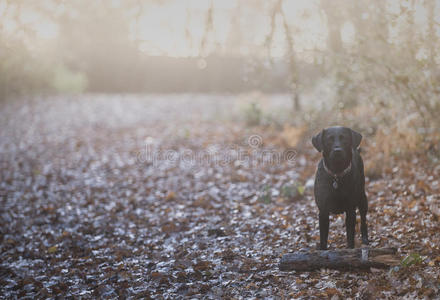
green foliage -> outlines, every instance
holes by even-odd
[[[63,64],[61,64],[56,67],[54,71],[54,75],[52,81],[52,85],[55,91],[63,93],[81,93],[85,91],[88,83],[87,78],[84,73],[72,71]]]
[[[261,109],[257,103],[253,102],[247,106],[245,107],[244,112],[245,123],[249,126],[256,126],[261,124],[262,122],[263,117],[263,113]]]
[[[295,196],[296,194],[296,189],[294,185],[283,185],[281,189],[281,196],[287,198],[291,198]]]
[[[45,62],[34,57],[20,41],[9,41],[7,44],[0,35],[0,101],[12,95],[19,95],[25,93],[45,90],[49,87],[50,77],[50,70]]]
[[[263,188],[262,192],[258,199],[261,202],[265,204],[270,204],[272,200],[271,191],[270,186],[269,185],[265,185]]]
[[[304,186],[298,183],[294,184],[286,184],[282,186],[281,191],[281,196],[284,198],[291,199],[295,199],[302,196],[304,194],[305,188]]]
[[[400,264],[403,267],[408,267],[412,265],[416,265],[421,263],[423,262],[423,258],[417,253],[411,253],[402,260]]]

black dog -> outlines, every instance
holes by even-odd
[[[347,244],[349,248],[354,248],[354,241],[356,218],[356,208],[358,208],[361,216],[361,231],[363,244],[368,244],[368,232],[366,220],[366,216],[368,208],[367,198],[365,192],[365,182],[363,161],[359,153],[358,147],[362,138],[361,134],[346,127],[331,127],[322,131],[312,138],[312,144],[318,151],[323,153],[323,157],[319,163],[316,173],[314,188],[315,200],[319,209],[320,249],[324,250],[327,249],[327,243],[329,227],[329,213],[346,213],[346,222]]]

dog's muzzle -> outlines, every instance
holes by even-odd
[[[341,148],[336,148],[331,151],[330,156],[331,160],[338,161],[336,162],[341,162],[345,160],[346,156],[345,151]]]

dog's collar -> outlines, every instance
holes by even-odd
[[[351,161],[349,165],[349,166],[341,172],[337,173],[332,172],[326,165],[325,162],[325,160],[323,160],[323,165],[325,170],[329,175],[333,177],[336,182],[339,178],[341,178],[351,171],[352,165]]]

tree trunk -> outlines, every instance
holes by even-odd
[[[398,264],[400,261],[396,255],[397,249],[393,248],[381,248],[375,249],[363,248],[361,249],[349,249],[327,250],[319,250],[311,252],[305,252],[303,251],[285,254],[280,261],[279,268],[282,271],[311,271],[323,268],[334,269],[352,270],[357,269],[369,269],[370,267],[379,268],[386,268]]]
[[[293,99],[292,98],[293,102],[294,113],[297,113],[301,111],[300,97],[297,91],[295,91],[297,90],[293,91],[293,97],[292,95]]]
[[[430,67],[434,69],[435,67],[435,58],[437,51],[436,52],[437,46],[436,21],[436,2],[434,1],[426,1],[426,4],[428,24],[427,36],[428,40],[427,40],[429,52],[429,59]]]
[[[327,25],[328,31],[327,46],[329,50],[335,54],[339,54],[343,51],[343,46],[341,36],[341,26],[343,21],[341,13],[341,5],[340,1],[335,1],[321,0],[320,5],[323,9],[327,17]]]

